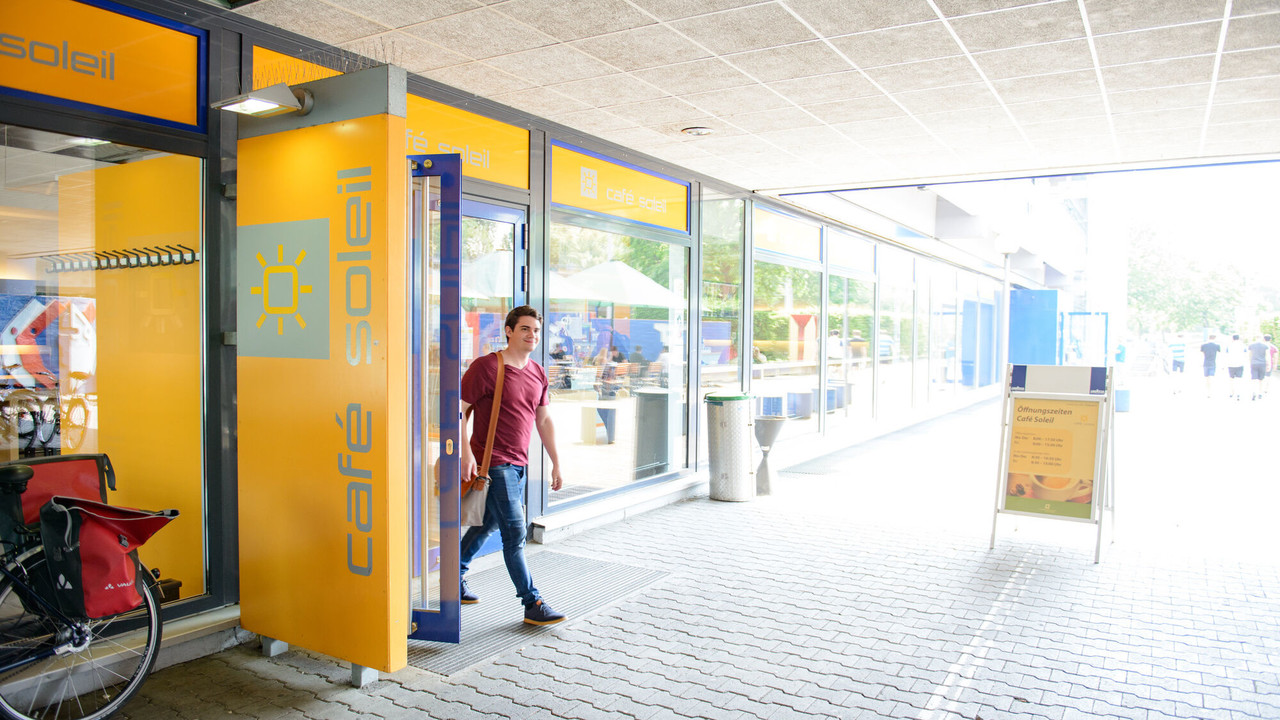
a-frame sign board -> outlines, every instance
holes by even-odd
[[[997,494],[990,547],[994,548],[999,514],[1006,513],[1096,524],[1097,528],[1095,563],[1100,560],[1103,513],[1111,512],[1114,525],[1114,460],[1113,445],[1114,409],[1112,371],[1106,367],[1009,365],[1006,374]]]

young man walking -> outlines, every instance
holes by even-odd
[[[548,378],[543,368],[529,357],[540,341],[541,321],[538,311],[527,305],[514,308],[507,316],[504,330],[508,344],[504,350],[475,359],[461,379],[461,407],[465,419],[467,409],[472,407],[475,427],[469,438],[465,420],[461,429],[461,475],[469,478],[477,473],[477,458],[483,458],[485,438],[491,414],[499,356],[504,365],[504,383],[489,472],[489,488],[482,526],[471,526],[462,538],[460,550],[461,602],[469,605],[480,601],[469,589],[464,576],[476,554],[495,529],[501,533],[505,566],[525,609],[524,623],[549,626],[566,618],[543,602],[529,572],[524,553],[527,529],[524,507],[530,435],[535,426],[551,462],[551,489],[558,490],[562,485],[553,425],[548,410]]]

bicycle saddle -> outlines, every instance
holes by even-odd
[[[25,491],[27,483],[34,475],[34,471],[30,466],[22,464],[0,465],[0,491],[12,492],[16,490],[19,494]]]

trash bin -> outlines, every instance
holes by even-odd
[[[755,481],[752,463],[751,440],[753,436],[752,405],[750,396],[742,394],[714,394],[706,396],[710,479],[710,496],[713,500],[738,502],[752,500],[755,496]]]
[[[787,418],[783,417],[760,416],[755,418],[755,436],[762,450],[762,459],[756,471],[756,495],[771,495],[771,482],[772,478],[768,463],[768,456]]]

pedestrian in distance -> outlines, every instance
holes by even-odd
[[[527,530],[524,504],[528,465],[528,447],[532,430],[536,428],[551,463],[551,490],[559,490],[563,483],[557,452],[554,428],[548,409],[549,399],[547,372],[530,356],[540,341],[541,317],[535,309],[526,305],[512,309],[505,320],[506,349],[474,360],[461,380],[461,409],[465,418],[470,407],[476,423],[469,439],[465,420],[461,428],[461,476],[470,478],[477,473],[477,457],[483,457],[486,433],[494,400],[498,360],[505,365],[504,382],[488,477],[489,488],[482,525],[470,527],[460,542],[460,597],[462,604],[476,604],[480,599],[470,591],[464,576],[478,551],[493,532],[500,531],[506,568],[524,608],[524,623],[549,626],[566,618],[546,604],[534,584],[524,554]]]
[[[1206,385],[1206,392],[1208,397],[1212,397],[1212,384],[1216,371],[1217,355],[1222,351],[1222,347],[1216,342],[1216,334],[1210,334],[1207,341],[1201,345],[1200,349],[1203,355],[1203,369]]]
[[[1265,379],[1270,367],[1270,358],[1271,344],[1260,337],[1255,337],[1255,341],[1247,347],[1250,366],[1250,378],[1255,387],[1250,401],[1260,399],[1263,395]]]
[[[1243,378],[1247,355],[1247,350],[1239,334],[1233,334],[1232,339],[1227,342],[1224,352],[1224,357],[1228,372],[1229,384],[1229,396],[1234,399],[1241,400],[1239,385]]]
[[[1267,343],[1267,379],[1262,384],[1262,395],[1266,395],[1266,393],[1271,391],[1271,375],[1274,375],[1277,369],[1280,369],[1280,351],[1271,340],[1270,334],[1266,334],[1262,337],[1262,341]]]
[[[1185,368],[1185,362],[1186,344],[1183,335],[1179,332],[1168,345],[1173,373],[1183,373]]]

